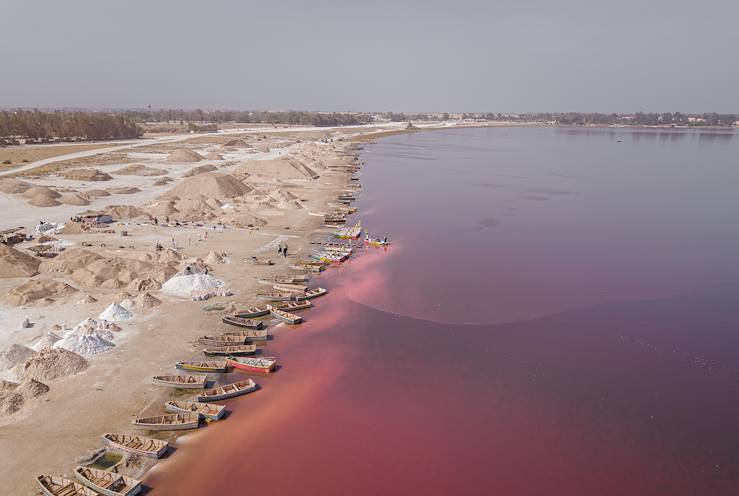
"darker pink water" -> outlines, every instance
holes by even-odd
[[[388,250],[368,249],[345,265],[320,277],[318,283],[332,290],[306,315],[307,323],[298,328],[278,327],[268,348],[284,365],[273,377],[258,379],[262,390],[228,403],[232,416],[179,439],[177,451],[151,471],[146,481],[155,494],[425,494],[678,495],[739,493],[739,433],[734,424],[739,415],[739,288],[736,255],[739,251],[739,234],[725,214],[737,211],[737,140],[722,135],[584,131],[544,129],[486,129],[417,134],[390,138],[367,149],[360,209],[364,223],[378,235],[390,234],[394,243]]]

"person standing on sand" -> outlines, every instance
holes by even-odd
[[[283,249],[283,253],[285,258],[287,258],[288,248],[288,247],[286,244]]]

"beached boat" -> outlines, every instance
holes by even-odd
[[[271,260],[259,259],[256,257],[252,257],[248,259],[248,262],[254,265],[269,266],[273,265],[275,264]]]
[[[268,301],[288,301],[294,298],[295,294],[290,292],[268,291],[270,292],[259,292],[255,295],[258,299]]]
[[[225,406],[213,404],[188,401],[175,401],[173,400],[165,402],[164,406],[166,411],[172,413],[195,413],[208,420],[216,421],[222,418],[226,411]]]
[[[302,270],[315,273],[319,273],[326,269],[326,265],[322,263],[318,265],[314,264],[295,263],[290,267],[296,270]]]
[[[326,214],[324,217],[324,222],[327,224],[342,224],[346,222],[346,217],[345,215],[341,213],[336,213],[338,214]]]
[[[96,492],[74,481],[57,476],[51,475],[40,475],[36,477],[37,482],[45,496],[99,496]]]
[[[222,318],[222,322],[231,325],[248,328],[258,329],[262,329],[264,326],[264,322],[262,321],[245,318],[239,316],[233,315],[235,316],[226,316]]]
[[[159,375],[152,378],[153,383],[160,385],[184,389],[199,389],[204,388],[208,378],[207,375]]]
[[[203,345],[208,346],[230,346],[246,344],[246,340],[243,336],[237,335],[222,335],[220,336],[203,336],[198,338],[197,342]]]
[[[348,201],[352,201],[356,200],[356,196],[352,193],[346,192],[344,193],[340,193],[337,198],[340,200]]]
[[[276,291],[282,292],[295,293],[302,293],[307,290],[307,286],[300,284],[274,284],[273,287]]]
[[[303,322],[303,318],[299,316],[273,307],[271,309],[271,314],[272,316],[292,325],[299,324]]]
[[[255,353],[257,348],[256,345],[250,344],[248,345],[220,346],[206,347],[208,348],[203,349],[203,353],[207,355],[218,355],[222,356],[237,355],[242,355],[251,354]]]
[[[148,417],[136,418],[131,422],[134,426],[154,431],[184,430],[197,428],[199,424],[199,414],[191,412],[185,413],[175,413]]]
[[[335,242],[319,242],[311,244],[316,244],[324,248],[324,249],[331,248],[346,250],[352,251],[352,247],[351,243]]]
[[[200,401],[218,401],[249,393],[254,391],[257,389],[257,385],[251,378],[246,380],[221,386],[198,393],[197,400]]]
[[[133,496],[140,493],[142,489],[141,481],[121,474],[95,468],[78,466],[74,470],[75,475],[80,482],[97,493],[107,496]]]
[[[106,433],[102,435],[103,442],[111,448],[121,450],[130,453],[153,458],[159,458],[165,454],[169,446],[167,442],[162,440],[142,436],[113,433]]]
[[[327,290],[318,286],[317,288],[307,290],[303,295],[299,295],[298,300],[307,300],[319,297],[327,294]]]
[[[279,310],[290,312],[298,311],[308,309],[312,307],[312,303],[306,299],[302,301],[288,302],[281,305],[274,306]]]
[[[250,307],[243,310],[234,315],[239,318],[248,319],[264,316],[269,314],[269,310],[264,306],[259,306],[255,307]]]
[[[340,229],[336,230],[334,233],[335,236],[341,239],[354,239],[360,237],[362,230],[362,225],[360,219],[355,225],[351,227],[347,227]]]
[[[243,329],[239,330],[229,331],[221,333],[221,336],[242,336],[245,340],[245,345],[253,341],[264,341],[269,339],[269,335],[267,330],[258,330]]]
[[[368,237],[365,237],[363,241],[366,244],[371,246],[380,247],[386,246],[390,244],[390,242],[386,239],[381,239],[377,238],[373,239]]]
[[[176,362],[175,367],[178,369],[201,372],[206,372],[223,373],[227,372],[227,366],[225,361],[184,361],[180,362]]]
[[[329,263],[340,263],[344,261],[349,258],[350,253],[345,253],[334,251],[325,251],[325,250],[313,256],[318,260],[322,262]]]
[[[277,361],[277,359],[273,357],[253,357],[245,358],[229,357],[226,362],[235,369],[245,370],[250,372],[267,373],[274,371]]]

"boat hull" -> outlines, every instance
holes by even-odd
[[[73,484],[76,491],[75,493],[66,493],[72,496],[96,496],[97,493],[91,489],[88,488],[83,485],[71,480],[58,477],[56,482],[63,481],[63,484],[67,485],[69,484]],[[38,485],[45,496],[55,496],[54,492],[45,484],[43,475],[36,478]],[[121,496],[119,495],[113,495],[116,496]]]
[[[245,388],[235,392],[231,392],[212,396],[208,396],[198,395],[197,400],[203,402],[220,401],[243,395],[256,391],[257,387],[256,385],[251,387]]]
[[[152,379],[152,383],[163,386],[168,387],[179,389],[203,389],[205,386],[205,382],[199,383],[191,383],[193,384],[185,383],[175,383],[167,381],[163,381]]]
[[[123,445],[110,439],[104,435],[102,437],[103,441],[109,448],[150,458],[154,458],[157,459],[162,457],[168,450],[168,443],[166,443],[155,451],[149,450],[143,450]]]
[[[225,373],[228,371],[227,367],[225,364],[221,367],[206,367],[193,365],[189,365],[178,363],[174,366],[178,369],[190,371],[202,372]]]
[[[151,431],[168,431],[183,430],[194,429],[198,428],[199,422],[191,422],[173,425],[169,424],[148,424],[132,422],[135,427]]]
[[[272,364],[268,367],[258,367],[231,360],[227,360],[230,366],[237,369],[249,372],[259,373],[264,374],[268,374],[274,371],[276,364]]]
[[[165,410],[170,413],[197,413],[203,418],[208,420],[215,421],[220,420],[226,412],[226,408],[219,408],[215,414],[205,413],[201,411],[195,412],[186,408],[182,408],[168,402],[165,405]]]
[[[240,327],[259,330],[264,328],[264,322],[260,321],[252,321],[245,317],[240,317],[237,315],[237,319],[245,319],[243,320],[237,320],[231,317],[223,317],[222,320],[223,323],[235,326]],[[270,312],[268,311],[265,313],[259,316],[266,315]]]
[[[142,489],[142,487],[140,483],[131,488],[127,491],[123,493],[110,490],[96,484],[83,476],[75,469],[75,474],[80,483],[97,493],[107,496],[134,496],[140,493]]]

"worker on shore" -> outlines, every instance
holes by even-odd
[[[287,258],[288,251],[288,247],[287,244],[286,244],[283,249],[283,253],[285,258]]]

